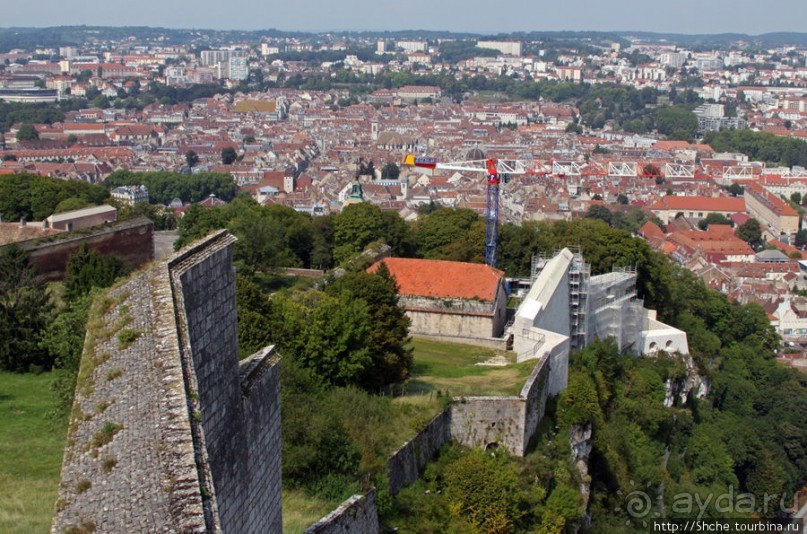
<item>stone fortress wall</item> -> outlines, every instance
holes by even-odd
[[[20,242],[17,244],[29,253],[32,263],[39,274],[49,281],[62,280],[64,276],[67,262],[72,255],[77,252],[82,244],[105,255],[112,254],[122,259],[134,268],[139,267],[153,259],[154,252],[153,231],[153,223],[145,217],[137,218],[108,224],[79,232],[73,232]]]
[[[377,534],[381,531],[375,499],[377,489],[373,488],[365,494],[354,495],[341,504],[338,508],[307,529],[304,534]]]
[[[88,329],[76,392],[52,532],[60,532],[74,528],[107,532],[180,531],[281,532],[279,356],[269,347],[239,363],[236,334],[235,275],[232,260],[234,237],[222,230],[138,274],[96,300]]]
[[[426,428],[411,439],[390,456],[387,463],[387,471],[390,495],[395,495],[403,488],[416,481],[427,464],[436,458],[441,448],[452,440],[469,447],[488,448],[493,446],[505,448],[512,454],[520,456],[524,455],[544,413],[549,391],[550,363],[551,356],[547,354],[539,360],[517,396],[505,397],[456,397],[447,409],[433,418]],[[379,532],[377,513],[374,496],[376,490],[372,489],[369,493],[353,495],[336,509],[307,530],[305,534],[363,534]]]

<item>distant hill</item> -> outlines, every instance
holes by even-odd
[[[442,31],[417,30],[345,32],[330,32],[326,34],[284,31],[275,29],[248,30],[179,29],[144,27],[59,26],[47,28],[0,28],[0,54],[15,48],[30,50],[37,48],[54,48],[60,46],[79,46],[92,41],[102,40],[118,40],[134,37],[132,44],[155,42],[165,45],[195,45],[213,46],[235,42],[258,42],[269,39],[290,37],[322,42],[351,38],[406,39],[475,39],[479,38],[514,39],[530,42],[561,44],[566,47],[605,46],[615,43],[625,46],[629,45],[629,39],[638,39],[650,43],[667,43],[695,49],[724,48],[742,42],[752,47],[807,46],[807,33],[779,32],[753,36],[739,33],[707,34],[695,35],[633,31],[604,32],[600,31],[541,31],[502,33],[491,35]]]
[[[733,44],[741,42],[751,46],[764,47],[776,47],[789,45],[796,46],[807,46],[807,33],[783,32],[769,33],[758,35],[752,35],[737,33],[707,34],[686,34],[620,31],[616,33],[625,38],[635,38],[654,43],[667,43],[696,48],[727,48]]]

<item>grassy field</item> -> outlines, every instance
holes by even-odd
[[[66,421],[55,421],[51,414],[55,407],[54,395],[50,388],[53,376],[47,373],[39,375],[0,372],[0,533],[39,532],[48,532],[57,495],[63,449],[66,441]]]
[[[414,365],[411,379],[407,388],[407,395],[417,395],[439,391],[444,394],[457,395],[517,395],[535,365],[535,361],[516,364],[512,353],[506,353],[473,346],[422,339],[413,339]],[[497,355],[503,356],[512,363],[503,367],[481,366],[477,364]]]
[[[338,507],[341,502],[331,502],[308,495],[302,490],[284,488],[282,495],[283,534],[298,534],[302,533],[310,526]]]

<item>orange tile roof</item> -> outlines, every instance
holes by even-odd
[[[798,212],[787,203],[766,190],[758,184],[754,183],[749,183],[746,187],[746,194],[753,196],[766,207],[771,211],[780,216],[789,216],[794,217],[798,216]]]
[[[661,150],[668,150],[687,149],[691,147],[690,143],[686,141],[668,140],[670,141],[658,141],[654,144],[654,148]]]
[[[692,231],[673,232],[666,238],[670,241],[678,244],[685,245],[705,253],[720,253],[728,255],[744,255],[749,256],[755,253],[748,243],[731,234],[724,236],[717,234],[706,232]]]
[[[648,221],[643,225],[639,231],[640,234],[647,238],[656,238],[663,239],[665,235],[663,231],[654,223],[652,221]]]
[[[711,212],[745,212],[745,201],[743,198],[725,197],[681,196],[666,195],[658,201],[648,207],[652,210],[692,210],[706,213]]]
[[[481,264],[421,259],[399,258],[386,258],[370,267],[367,271],[374,273],[383,261],[398,283],[400,295],[442,298],[475,299],[492,302],[496,297],[497,289],[504,275],[503,271]]]

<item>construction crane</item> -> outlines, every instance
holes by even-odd
[[[511,175],[536,174],[543,175],[552,174],[551,163],[548,167],[540,161],[525,161],[521,160],[489,158],[485,159],[454,162],[438,162],[436,158],[407,155],[401,160],[404,165],[435,169],[477,173],[486,173],[487,179],[485,264],[496,268],[499,209],[499,188],[502,180],[507,183]]]

